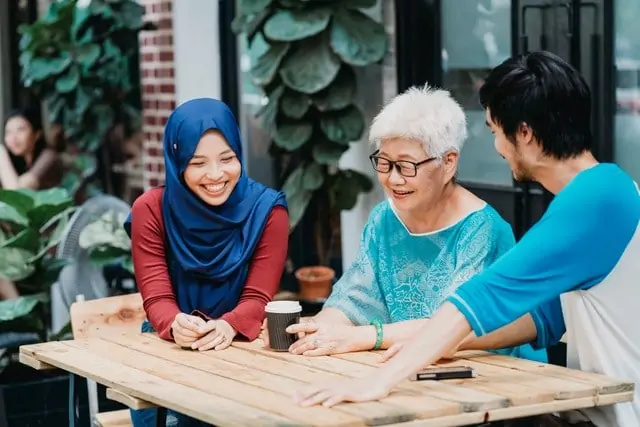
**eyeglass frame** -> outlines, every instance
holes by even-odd
[[[439,158],[438,156],[431,157],[426,159],[419,162],[414,162],[407,160],[398,160],[394,161],[386,158],[378,156],[379,150],[377,150],[369,156],[372,166],[376,172],[390,174],[394,168],[400,176],[407,177],[416,177],[418,172],[418,168],[421,166]],[[401,171],[402,166],[397,164],[411,164],[414,168],[414,175],[404,175]],[[377,160],[374,159],[381,159],[389,163],[389,170],[385,172],[381,171],[376,168]]]

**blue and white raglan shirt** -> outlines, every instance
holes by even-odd
[[[612,164],[599,164],[578,174],[554,199],[543,216],[514,247],[483,272],[463,284],[447,299],[464,314],[477,336],[484,335],[510,323],[530,312],[537,328],[536,346],[543,348],[558,342],[566,330],[567,336],[567,367],[606,375],[636,382],[634,401],[580,411],[597,426],[640,427],[640,192],[635,182],[617,166]]]

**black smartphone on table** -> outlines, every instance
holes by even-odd
[[[423,369],[410,377],[409,379],[414,381],[435,380],[465,379],[474,378],[477,376],[475,369],[467,366],[454,366],[450,367],[432,367]]]

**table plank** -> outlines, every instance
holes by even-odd
[[[147,344],[138,345],[135,339],[125,340],[123,336],[113,336],[106,334],[102,338],[68,342],[67,345],[83,350],[98,357],[107,357],[111,360],[145,373],[200,391],[212,397],[223,397],[243,405],[278,416],[282,416],[302,425],[322,425],[340,427],[362,426],[365,422],[362,418],[320,406],[305,408],[288,401],[283,394],[289,392],[291,388],[286,388],[276,391],[258,387],[218,375],[214,372],[209,371],[207,367],[213,368],[212,363],[199,369],[191,367],[194,363],[187,365],[180,363],[188,359],[197,360],[200,353],[182,350],[177,346],[151,346]],[[236,370],[232,364],[226,368],[233,374],[244,378],[257,377],[253,371],[238,366]],[[172,355],[171,360],[163,359],[158,353],[159,350]],[[223,422],[219,421],[215,425],[232,425],[232,418]],[[209,411],[218,411],[212,402],[209,407]],[[120,344],[107,341],[109,337],[115,338]],[[386,408],[386,413],[391,413],[393,408]],[[394,418],[387,422],[397,422]]]
[[[514,405],[555,400],[570,399],[592,396],[598,393],[597,386],[582,382],[578,382],[565,378],[548,377],[534,372],[482,363],[473,358],[459,358],[453,361],[444,359],[438,362],[436,366],[447,367],[465,365],[476,369],[478,377],[472,380],[450,380],[446,382],[465,386],[506,396],[510,396]],[[373,366],[379,366],[377,354],[365,352],[336,355],[337,357]]]
[[[151,402],[159,406],[170,407],[182,413],[216,425],[232,425],[252,427],[256,425],[277,427],[288,426],[300,426],[305,424],[295,423],[291,419],[256,409],[229,399],[209,394],[138,370],[113,361],[108,357],[95,356],[87,357],[87,351],[69,345],[78,341],[62,341],[22,346],[19,348],[21,353],[76,374],[93,380],[108,387],[115,388],[134,397]]]
[[[475,351],[471,352],[461,352],[457,354],[455,360],[463,359],[476,361],[480,363],[503,367],[506,368],[535,373],[548,378],[555,378],[592,385],[596,388],[598,394],[602,395],[613,393],[620,393],[635,390],[635,384],[629,381],[618,379],[600,374],[572,369],[568,369],[564,367],[505,356],[482,351]]]
[[[462,412],[480,411],[509,406],[509,398],[493,393],[489,393],[444,382],[425,381],[419,382],[403,381],[394,389],[394,393],[405,392],[438,399],[442,399],[459,404]],[[333,356],[307,357],[292,354],[285,352],[274,352],[265,348],[261,340],[256,340],[250,343],[244,342],[234,343],[234,347],[245,350],[254,354],[272,358],[278,360],[300,365],[309,368],[316,368],[328,372],[340,373],[345,376],[359,378],[374,373],[376,368],[371,366]]]

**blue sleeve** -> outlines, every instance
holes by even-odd
[[[560,297],[556,297],[544,303],[535,309],[530,313],[534,322],[537,332],[537,339],[531,344],[536,348],[547,348],[559,342],[566,330],[561,304]]]
[[[639,209],[637,189],[628,189],[633,182],[612,183],[608,176],[597,175],[595,179],[584,179],[579,188],[566,189],[567,193],[559,195],[551,204],[542,219],[508,252],[486,270],[463,284],[447,299],[462,312],[478,337],[489,333],[514,321],[518,318],[551,300],[557,299],[562,293],[577,289],[587,289],[601,282],[613,269],[635,232],[638,225]],[[543,310],[550,320],[559,319],[557,308]],[[545,331],[557,331],[563,326],[545,325]]]
[[[348,317],[355,326],[368,325],[371,320],[378,320],[383,323],[391,323],[390,315],[374,271],[373,262],[366,249],[375,244],[375,227],[369,220],[364,227],[358,252],[355,260],[333,287],[330,295],[322,308],[332,307],[339,310]]]
[[[487,207],[468,220],[460,231],[460,237],[456,245],[456,265],[451,280],[453,290],[487,268],[515,245],[515,239],[511,227],[498,213]]]

